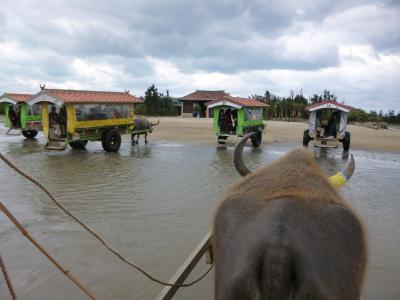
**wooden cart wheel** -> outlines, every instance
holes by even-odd
[[[252,145],[256,148],[260,146],[262,141],[262,132],[258,130],[254,133],[256,134],[250,138],[251,140]]]
[[[348,151],[350,147],[350,143],[351,137],[350,139],[350,134],[349,132],[345,132],[345,137],[344,137],[342,142],[343,146],[343,150],[346,151]]]
[[[38,131],[34,130],[22,130],[22,132],[23,136],[29,139],[31,139],[35,137],[36,137],[36,136],[38,133]]]
[[[306,146],[307,147],[309,143],[310,139],[309,135],[309,131],[307,128],[305,131],[304,129],[303,140],[303,146]]]
[[[227,136],[218,136],[217,139],[218,144],[224,145],[225,143],[226,145]]]
[[[108,152],[116,152],[119,150],[121,143],[121,136],[118,131],[114,129],[109,129],[111,130],[107,130],[103,135],[102,140],[102,145],[104,150]]]
[[[72,147],[70,148],[77,149],[85,149],[86,146],[88,142],[87,140],[85,141],[74,141],[69,143],[69,145]]]

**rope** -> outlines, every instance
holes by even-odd
[[[4,203],[0,202],[0,208],[15,226],[20,230],[23,235],[35,245],[38,250],[44,254],[61,272],[77,285],[82,291],[92,299],[96,300],[96,298],[88,289],[84,287],[80,281],[71,274],[69,270],[64,269],[42,246],[35,240],[23,226],[3,204]]]
[[[17,300],[17,298],[14,290],[10,280],[7,272],[6,267],[2,259],[2,257],[0,254],[0,267],[2,270],[5,280],[11,296],[12,300]]]
[[[91,229],[85,224],[77,217],[69,211],[40,183],[35,179],[28,174],[21,170],[16,166],[7,158],[0,152],[0,158],[15,171],[33,183],[46,193],[56,206],[60,208],[63,212],[69,216],[74,220],[84,229],[88,232],[94,237],[110,252],[117,257],[122,261],[127,264],[141,273],[149,279],[161,285],[175,287],[189,287],[195,284],[204,278],[209,272],[212,269],[213,265],[202,275],[197,279],[191,282],[184,284],[176,284],[165,282],[156,278],[151,275],[141,267],[133,262],[126,258],[116,250],[107,243],[102,237]]]

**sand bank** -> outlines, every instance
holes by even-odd
[[[160,123],[149,136],[149,140],[155,140],[169,142],[184,142],[196,144],[217,144],[213,130],[213,119],[208,119],[173,117],[149,117],[150,121],[155,123],[160,119]],[[348,130],[351,134],[351,149],[358,149],[380,151],[395,152],[400,153],[400,127],[390,127],[390,129],[380,129],[378,130],[355,125],[349,125]],[[266,121],[266,131],[263,137],[263,144],[278,143],[284,142],[297,143],[301,146],[303,133],[308,126],[305,122]],[[0,122],[4,124],[4,116],[0,114]],[[143,136],[140,140],[143,141]]]
[[[160,123],[155,129],[148,139],[167,141],[186,142],[204,144],[202,143],[216,144],[213,128],[212,119],[185,118],[177,117],[161,117],[159,118],[149,118],[153,123],[160,119]],[[351,134],[351,148],[356,149],[395,152],[400,152],[400,129],[382,129],[378,130],[367,128],[361,126],[349,125],[348,130]],[[302,138],[304,130],[309,126],[305,123],[297,122],[266,121],[266,131],[263,137],[263,143],[267,144],[271,143],[290,142],[302,144]]]

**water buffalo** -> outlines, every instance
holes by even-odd
[[[148,143],[147,138],[147,134],[152,132],[153,128],[153,126],[155,126],[159,124],[159,119],[158,122],[153,124],[146,118],[142,117],[136,117],[134,120],[134,131],[131,136],[131,141],[132,145],[137,144],[139,140],[139,136],[143,134],[145,135],[145,141],[146,145]],[[136,142],[135,139],[135,134],[137,137]]]
[[[304,149],[294,150],[273,163],[254,172],[250,171],[242,161],[243,146],[252,134],[248,134],[236,146],[234,156],[236,169],[244,177],[233,185],[225,194],[215,216],[213,231],[213,252],[215,260],[215,299],[348,299],[360,299],[367,258],[365,236],[362,224],[351,208],[346,204],[332,183],[344,183],[351,177],[354,169],[354,160],[352,156],[345,169],[335,176],[336,180],[331,182],[317,164],[311,154]]]

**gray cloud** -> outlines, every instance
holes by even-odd
[[[284,70],[314,72],[319,75],[325,70],[341,68],[344,57],[361,65],[370,63],[370,58],[351,53],[344,55],[340,52],[355,45],[372,48],[373,55],[378,58],[382,55],[400,57],[400,35],[397,24],[400,17],[398,1],[343,0],[333,1],[326,0],[314,1],[248,1],[242,0],[198,1],[168,0],[147,1],[143,0],[103,1],[87,0],[38,1],[4,0],[0,14],[0,48],[1,78],[8,78],[0,83],[0,89],[18,88],[20,76],[33,79],[26,86],[31,88],[32,82],[83,82],[88,86],[97,87],[93,82],[106,84],[109,77],[115,87],[134,87],[137,83],[141,90],[157,80],[162,84],[167,83],[181,91],[188,89],[172,79],[158,78],[152,58],[171,63],[180,75],[189,77],[195,74],[220,73],[234,78],[246,72]],[[90,82],[90,76],[78,74],[86,69],[82,65],[93,68],[93,76],[100,76]],[[323,86],[316,87],[315,92],[336,84],[322,81]],[[352,88],[363,90],[361,80]],[[254,94],[249,83],[247,95]],[[230,89],[221,85],[220,89]],[[297,85],[293,80],[290,84]],[[375,78],[368,78],[369,82]]]

